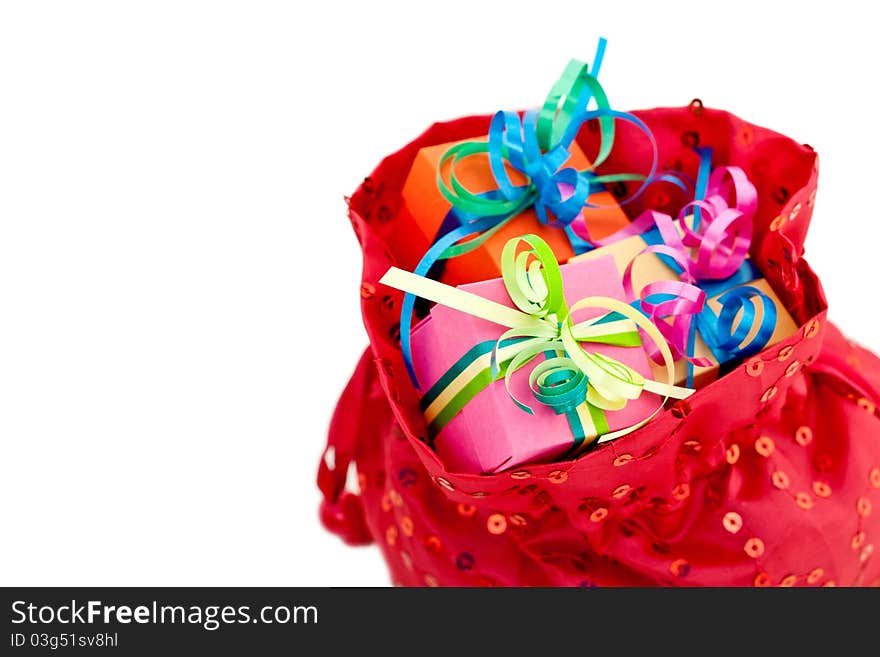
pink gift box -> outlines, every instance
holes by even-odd
[[[540,356],[514,374],[511,389],[516,398],[532,408],[534,416],[518,408],[509,395],[502,380],[496,381],[480,392],[434,436],[434,447],[450,470],[472,473],[493,473],[528,462],[544,462],[560,458],[574,446],[574,438],[566,416],[557,414],[534,398],[528,383],[530,371],[545,359]],[[433,306],[429,315],[412,330],[413,363],[424,391],[446,373],[462,356],[479,343],[498,339],[507,328],[439,304]],[[613,256],[609,256],[561,266],[566,300],[570,306],[586,296],[604,296],[627,302]],[[657,395],[644,392],[638,399],[629,401],[623,410],[605,412],[610,431],[625,428],[649,416],[661,402]],[[647,378],[651,378],[651,369],[644,349],[637,347],[623,347],[583,342],[585,349],[602,353],[627,365]],[[502,278],[459,286],[464,290],[515,308],[502,282]],[[577,323],[606,313],[601,309],[587,308],[574,314]]]

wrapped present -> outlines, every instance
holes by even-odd
[[[596,79],[606,43],[601,39],[592,68],[573,59],[550,91],[541,109],[523,112],[499,111],[491,117],[487,138],[455,142],[419,151],[401,195],[405,197],[409,215],[423,227],[423,240],[434,240],[413,270],[416,275],[439,279],[445,270],[447,282],[461,283],[497,277],[500,272],[498,255],[507,238],[527,232],[543,236],[557,259],[564,260],[570,255],[595,246],[590,240],[628,226],[628,219],[603,186],[624,181],[641,183],[628,199],[636,197],[655,177],[658,158],[656,144],[648,126],[634,114],[612,110],[605,92]],[[646,174],[595,172],[610,156],[615,134],[615,120],[634,125],[651,143],[653,158]],[[589,163],[574,141],[578,133],[587,121],[594,121],[598,147]],[[407,292],[401,305],[400,330],[403,349],[409,345],[415,297]],[[594,101],[596,109],[586,109]]]
[[[419,380],[429,383],[421,402],[429,429],[429,440],[450,468],[461,472],[492,473],[524,463],[572,456],[601,436],[600,442],[621,436],[648,422],[669,397],[685,398],[691,391],[670,386],[673,360],[662,336],[649,320],[625,303],[620,276],[611,256],[559,267],[547,243],[533,234],[509,240],[501,255],[502,278],[453,287],[392,267],[382,279],[383,283],[437,302],[428,316],[412,331],[412,353],[403,356]],[[665,355],[666,383],[647,378],[652,372],[637,327],[642,328]],[[531,250],[516,252],[520,242],[530,245]]]
[[[643,232],[619,239],[591,252],[574,257],[570,262],[587,262],[594,259],[612,256],[623,279],[624,289],[630,301],[653,319],[664,334],[675,357],[675,382],[701,387],[714,380],[739,361],[783,340],[797,331],[797,325],[748,254],[751,241],[755,191],[743,172],[735,167],[719,167],[708,176],[702,198],[684,206],[677,221],[662,213],[647,211],[627,228],[626,232]],[[654,352],[653,365],[658,368],[660,360]],[[732,191],[735,201],[728,201]]]
[[[422,234],[420,242],[435,243],[438,238],[478,218],[452,203],[443,193],[437,179],[450,180],[452,161],[443,157],[449,150],[469,142],[454,142],[423,148],[417,153],[401,193],[410,215]],[[525,207],[512,219],[504,223],[476,249],[446,261],[444,265],[451,281],[479,281],[500,276],[499,264],[501,251],[508,240],[522,234],[539,234],[552,248],[558,259],[565,261],[574,254],[569,234],[557,226],[541,223],[534,207]],[[590,194],[578,220],[586,223],[592,236],[603,238],[616,232],[628,225],[629,220],[610,192],[600,188]],[[455,167],[456,184],[463,186],[472,193],[493,201],[500,199],[498,182],[493,174],[488,152],[477,152],[460,160]],[[575,142],[567,146],[569,156],[562,166],[580,171],[589,170],[592,166]],[[525,174],[505,163],[506,174],[514,186],[522,188],[529,182]]]

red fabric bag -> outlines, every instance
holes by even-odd
[[[801,328],[794,336],[754,357],[639,430],[571,461],[529,466],[487,477],[450,472],[422,440],[425,425],[397,343],[401,294],[376,282],[391,264],[410,269],[415,263],[398,260],[396,248],[408,228],[396,225],[401,185],[419,147],[485,135],[490,117],[474,117],[434,125],[419,138],[383,161],[350,198],[350,217],[364,253],[362,311],[370,343],[341,398],[331,424],[328,447],[335,455],[322,461],[317,481],[325,497],[321,515],[326,526],[352,544],[378,542],[396,585],[690,585],[731,586],[880,584],[880,560],[873,554],[880,540],[880,362],[873,354],[847,341],[826,319],[826,303],[819,280],[801,256],[817,187],[817,158],[812,148],[694,101],[689,107],[635,112],[651,128],[659,144],[662,166],[695,175],[698,163],[693,145],[712,146],[715,161],[744,168],[760,194],[752,255]],[[608,170],[642,171],[650,157],[648,143],[634,130],[621,126]],[[645,204],[660,209],[677,202],[661,188],[649,190]],[[349,463],[356,464],[360,492],[344,490]],[[588,155],[595,151],[592,131],[583,129],[578,142]]]

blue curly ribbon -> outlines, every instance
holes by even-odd
[[[480,216],[467,221],[468,215],[459,209],[454,210],[464,224],[442,235],[426,252],[414,270],[415,275],[426,276],[438,261],[461,255],[477,247],[480,243],[469,242],[459,243],[475,236],[485,236],[498,228],[507,220],[519,213],[525,206],[519,207],[515,205],[514,209],[500,215]],[[606,118],[619,119],[635,125],[649,140],[652,150],[652,165],[646,177],[624,174],[620,175],[642,182],[639,187],[625,203],[632,201],[640,195],[646,186],[652,182],[656,173],[658,158],[658,149],[656,141],[647,125],[635,115],[617,110],[604,109],[586,112],[575,122],[579,125],[594,118]],[[401,308],[400,330],[402,355],[408,373],[415,387],[421,390],[413,365],[410,333],[416,296],[406,293]],[[568,216],[570,206],[563,201],[558,205],[551,192],[546,192],[544,206],[563,207],[563,214],[556,217],[561,222],[571,222],[578,215]],[[531,199],[529,195],[519,196],[522,189],[529,189],[529,184],[507,190],[509,198],[521,204]],[[609,176],[581,176],[588,186],[604,184]],[[496,198],[504,193],[504,189],[491,193]],[[536,122],[524,122],[523,126],[529,125],[536,129]],[[585,201],[581,206],[592,207]],[[533,191],[534,199],[539,196]],[[576,174],[575,169],[568,169]]]
[[[716,300],[721,304],[721,309],[717,315],[707,303],[696,322],[701,336],[712,351],[719,364],[750,357],[760,352],[770,340],[775,330],[777,319],[777,310],[774,301],[755,287],[743,286],[729,290]],[[760,301],[762,307],[761,322],[757,334],[746,346],[740,346],[752,330],[758,314],[755,301]],[[737,323],[736,318],[741,311],[742,315]]]

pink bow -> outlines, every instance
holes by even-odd
[[[638,294],[642,308],[664,335],[676,360],[683,358],[701,368],[711,364],[710,359],[690,357],[687,352],[688,339],[695,316],[702,312],[706,298],[705,292],[695,284],[700,280],[728,278],[737,272],[747,256],[752,239],[754,219],[757,207],[757,191],[742,169],[732,166],[716,168],[710,175],[705,198],[687,203],[678,214],[679,231],[669,215],[651,210],[646,211],[627,227],[601,242],[607,244],[632,235],[642,234],[654,226],[659,230],[663,244],[647,246],[641,254],[651,253],[670,257],[682,269],[679,281],[658,281],[646,285]],[[628,298],[637,298],[631,281],[635,259],[628,264],[623,277],[624,288]],[[686,222],[699,207],[700,222],[695,226]],[[652,346],[648,354],[659,364],[661,357],[658,350]],[[659,303],[651,300],[656,295],[664,295]],[[733,195],[732,206],[730,201],[731,191]]]

